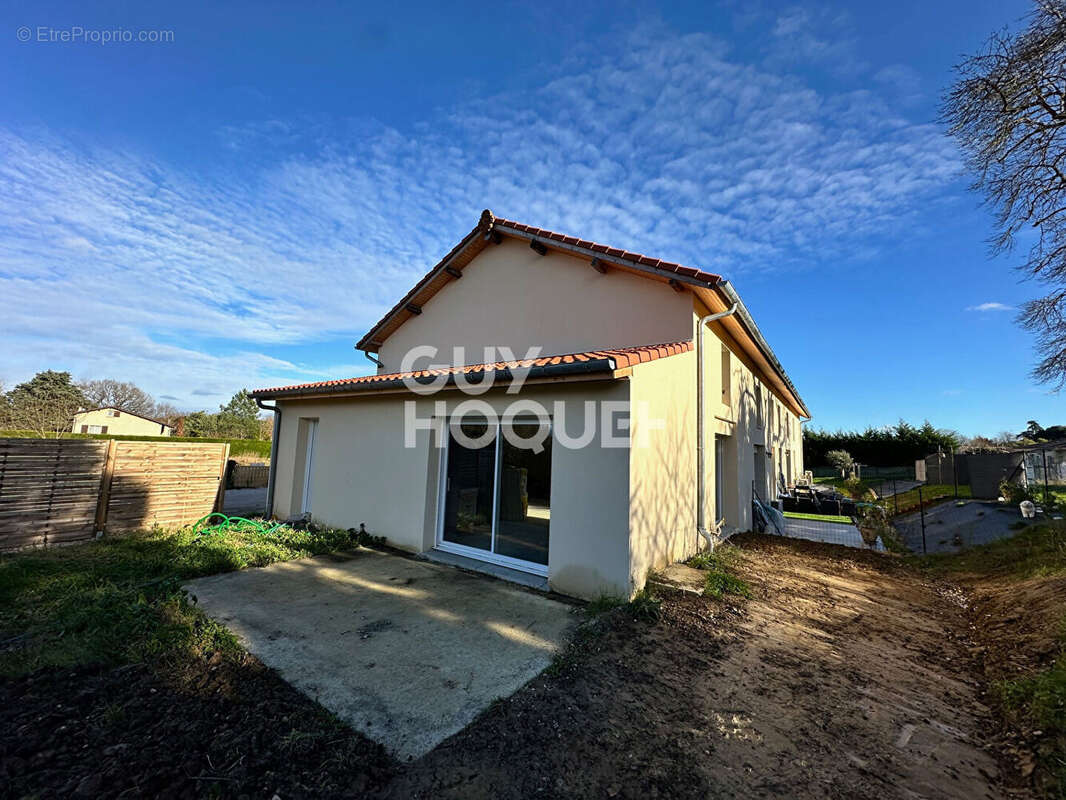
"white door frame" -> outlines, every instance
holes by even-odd
[[[304,469],[304,482],[301,507],[301,514],[311,513],[312,485],[312,475],[314,447],[318,424],[318,419],[307,419],[305,446],[306,455]]]
[[[501,471],[502,435],[502,423],[507,422],[516,422],[513,418],[495,420],[496,432],[494,443],[495,450],[492,523],[489,551],[443,540],[445,514],[447,471],[451,436],[450,431],[454,421],[449,417],[442,420],[443,429],[440,464],[438,480],[438,515],[434,549],[491,563],[544,577],[548,577],[548,566],[500,555],[494,552],[496,544],[496,532],[498,520],[499,484]]]

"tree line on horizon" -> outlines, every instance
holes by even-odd
[[[129,413],[156,420],[173,428],[175,436],[235,439],[269,439],[271,434],[271,421],[259,418],[260,410],[246,389],[241,389],[215,413],[205,410],[183,413],[170,404],[156,401],[149,393],[132,383],[109,379],[74,381],[69,372],[45,370],[6,392],[0,383],[0,430],[31,431],[41,436],[54,436],[71,431],[73,417],[77,412],[98,408],[112,407]]]
[[[902,420],[894,426],[870,427],[861,432],[838,430],[834,432],[812,428],[804,428],[803,442],[804,452],[804,462],[807,467],[832,466],[826,455],[832,451],[846,451],[855,461],[868,466],[889,467],[907,465],[940,449],[947,452],[957,448],[962,444],[961,437],[954,432],[935,428],[927,419],[920,427]]]
[[[1017,433],[1005,431],[991,437],[981,436],[965,437],[954,431],[936,428],[927,420],[919,427],[902,420],[895,426],[869,427],[862,431],[829,431],[813,428],[803,428],[804,464],[809,467],[836,466],[830,453],[843,451],[860,464],[879,467],[905,466],[936,452],[976,453],[1003,452],[1022,445],[1066,440],[1066,425],[1041,426],[1036,420],[1029,420],[1026,429]]]

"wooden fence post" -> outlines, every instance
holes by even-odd
[[[226,471],[230,450],[230,446],[227,442],[223,447],[219,475],[219,484],[213,512],[223,513],[226,485]]]
[[[112,481],[114,473],[115,457],[117,439],[109,439],[105,461],[102,473],[95,518],[94,529],[97,536],[103,535],[106,528]]]

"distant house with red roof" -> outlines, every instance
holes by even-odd
[[[768,501],[803,472],[801,422],[810,415],[794,386],[730,284],[715,274],[496,217],[486,210],[476,226],[361,338],[357,346],[378,366],[375,375],[256,390],[254,397],[277,408],[270,495],[271,513],[282,518],[304,515],[338,527],[365,526],[395,547],[516,577],[531,576],[558,592],[588,598],[606,593],[629,597],[643,586],[648,573],[752,525],[752,494]]]

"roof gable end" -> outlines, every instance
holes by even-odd
[[[420,315],[426,303],[449,283],[462,277],[464,268],[489,245],[501,242],[506,237],[527,241],[536,248],[552,249],[596,263],[598,269],[619,269],[679,288],[688,285],[711,288],[722,279],[716,274],[548,230],[497,217],[486,208],[477,225],[436,265],[357,343],[356,348],[368,352],[376,352],[390,335],[412,317]]]

